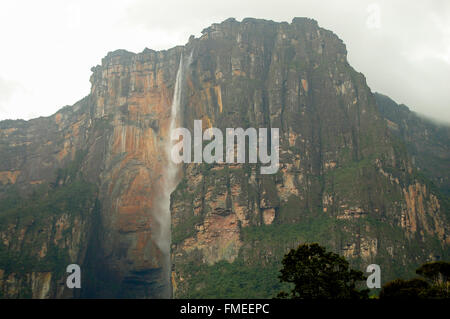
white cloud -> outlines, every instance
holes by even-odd
[[[368,29],[380,29],[381,27],[381,10],[380,6],[376,3],[372,3],[367,6],[367,14],[366,25]]]
[[[128,0],[122,1],[92,0],[70,1],[47,0],[37,1],[10,0],[0,2],[0,36],[2,43],[0,54],[0,102],[0,119],[11,118],[26,118],[50,115],[65,105],[72,104],[89,93],[90,68],[99,63],[109,50],[125,49],[139,53],[146,47],[158,50],[186,43],[191,34],[198,36],[202,30],[215,22],[220,22],[232,16],[239,20],[246,17],[264,18],[279,21],[291,21],[294,16],[305,16],[315,18],[321,26],[333,31],[347,43],[350,63],[359,71],[364,73],[372,90],[386,94],[417,111],[450,122],[450,91],[446,87],[446,83],[450,83],[449,63],[450,59],[450,2],[445,0],[424,1],[352,0],[302,0],[254,1],[231,0],[225,1],[197,0],[183,1],[168,0],[160,1]],[[2,83],[13,83],[17,90],[12,90]]]

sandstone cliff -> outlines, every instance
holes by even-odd
[[[162,275],[163,263],[162,252],[155,238],[158,227],[156,198],[161,195],[162,169],[166,160],[161,152],[170,116],[170,105],[173,93],[174,80],[182,48],[175,48],[164,53],[149,50],[136,54],[120,50],[109,54],[102,61],[102,65],[93,68],[91,94],[72,107],[67,107],[50,117],[27,121],[5,121],[0,123],[2,138],[0,180],[2,195],[2,208],[0,233],[2,238],[0,291],[7,297],[41,296],[48,297],[70,297],[74,293],[89,297],[163,297],[169,295],[170,290]],[[81,264],[84,276],[82,293],[65,288],[65,266],[71,263]],[[56,265],[51,264],[56,257],[60,260]],[[82,198],[78,198],[81,192],[86,193]]]
[[[0,121],[0,296],[44,298],[83,297],[169,297],[172,285],[175,297],[269,297],[280,288],[277,277],[282,255],[300,242],[317,241],[344,255],[363,271],[369,263],[380,263],[384,280],[406,273],[423,261],[448,258],[448,176],[440,180],[438,171],[417,160],[408,143],[415,140],[420,128],[411,134],[410,126],[401,127],[405,134],[398,137],[392,129],[394,121],[380,106],[361,75],[347,63],[345,46],[339,38],[310,19],[296,18],[289,24],[248,18],[240,22],[230,19],[205,29],[200,38],[191,37],[185,46],[158,52],[147,49],[138,54],[120,50],[110,53],[92,70],[90,94],[73,106],[65,107],[52,116],[28,121]],[[167,167],[166,147],[177,71],[182,57],[191,55],[193,60],[185,69],[181,107],[181,125],[192,130],[194,120],[202,119],[204,127],[280,127],[280,169],[275,175],[260,175],[259,164],[183,164],[179,183],[171,197],[170,210],[172,218],[171,266],[165,262],[168,253],[161,244],[161,223],[159,218],[166,208],[161,206]],[[82,290],[70,290],[65,287],[65,267],[71,263],[80,263],[83,275]],[[448,145],[438,154],[449,157]],[[405,115],[399,114],[396,121],[402,121]],[[166,279],[171,271],[171,283]]]
[[[335,34],[319,27],[315,21],[307,19],[293,19],[292,24],[246,19],[240,23],[231,19],[204,30],[203,36],[190,43],[195,48],[186,102],[185,125],[191,127],[194,119],[203,119],[206,126],[225,127],[280,127],[280,171],[274,175],[260,175],[257,165],[185,165],[183,179],[174,193],[172,203],[172,254],[174,267],[172,277],[175,297],[271,297],[279,287],[277,275],[283,253],[303,241],[317,241],[352,260],[354,265],[364,271],[367,264],[376,263],[382,265],[384,281],[408,273],[419,263],[448,256],[448,228],[446,198],[426,177],[422,178],[402,141],[394,138],[363,75],[355,71],[347,62],[345,45]]]

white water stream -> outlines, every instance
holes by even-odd
[[[192,60],[192,51],[186,63],[185,62],[182,54],[181,54],[179,66],[177,72],[173,98],[171,108],[171,112],[169,128],[165,143],[164,149],[166,157],[166,164],[164,168],[163,179],[163,194],[159,201],[159,211],[158,216],[156,216],[159,226],[156,242],[163,255],[163,267],[165,284],[168,288],[164,295],[171,298],[171,259],[170,255],[171,243],[171,224],[170,195],[175,189],[179,181],[181,165],[175,164],[171,159],[170,155],[173,143],[170,138],[172,133],[178,126],[181,122],[180,115],[180,107],[182,100],[183,87],[186,69],[190,64]]]

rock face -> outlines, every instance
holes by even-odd
[[[354,266],[364,271],[370,263],[381,265],[383,281],[411,273],[415,266],[427,260],[448,258],[448,197],[431,183],[440,175],[423,175],[405,145],[414,141],[423,133],[423,127],[414,127],[412,132],[405,123],[403,137],[399,139],[391,132],[386,112],[381,112],[376,98],[367,86],[364,76],[353,69],[347,62],[345,45],[331,32],[320,28],[315,21],[307,19],[293,19],[292,24],[246,19],[240,23],[231,19],[204,30],[202,37],[190,43],[195,48],[186,103],[185,126],[192,127],[193,119],[202,119],[205,127],[280,127],[280,169],[276,175],[260,175],[257,164],[213,165],[188,164],[184,169],[184,178],[172,196],[172,257],[174,266],[172,276],[175,297],[273,297],[280,288],[277,278],[283,253],[302,242],[317,241],[351,260]],[[443,133],[447,138],[440,153],[449,156],[448,130]],[[408,121],[405,114],[399,114],[397,121]]]
[[[108,54],[99,66],[93,68],[91,94],[72,107],[64,108],[53,116],[29,121],[5,121],[0,123],[1,145],[1,174],[2,208],[0,234],[2,239],[0,268],[3,272],[0,290],[7,297],[71,297],[75,293],[84,297],[166,297],[170,295],[170,288],[163,275],[163,254],[157,242],[159,208],[155,199],[161,196],[165,155],[161,153],[169,121],[174,82],[182,47],[163,52],[146,50],[140,54],[118,51]],[[80,264],[85,275],[81,292],[65,288],[65,267],[71,263]],[[46,270],[51,276],[35,272],[35,268]],[[55,258],[59,264],[51,264]],[[43,278],[49,282],[43,285]]]
[[[450,167],[448,164],[450,161],[450,129],[449,125],[436,123],[419,116],[410,110],[404,105],[398,105],[388,97],[375,92],[375,95],[379,109],[385,120],[389,130],[394,138],[404,143],[408,152],[412,157],[414,165],[428,177],[443,194],[450,195]]]
[[[121,50],[110,53],[93,69],[91,93],[73,106],[63,108],[52,116],[28,121],[0,121],[0,296],[12,298],[129,297],[150,298],[169,297],[172,289],[174,297],[271,297],[279,288],[277,273],[283,253],[302,242],[316,241],[347,257],[362,270],[370,263],[380,263],[384,280],[407,273],[422,261],[448,258],[450,240],[448,236],[448,176],[429,166],[417,137],[426,134],[428,146],[437,143],[434,124],[414,125],[410,113],[399,112],[396,103],[385,103],[367,87],[364,77],[347,63],[345,45],[335,34],[319,27],[314,20],[295,18],[291,24],[252,19],[240,22],[230,19],[205,29],[199,39],[192,37],[185,46],[158,52],[147,49],[138,54]],[[201,119],[204,127],[280,128],[280,169],[275,175],[261,175],[259,164],[183,164],[181,182],[171,196],[172,233],[171,266],[165,262],[168,253],[161,242],[160,216],[169,208],[161,206],[167,167],[166,147],[177,71],[180,58],[191,55],[193,60],[186,69],[180,108],[182,125],[192,131],[194,120]],[[67,289],[65,266],[78,263],[82,270],[82,289]],[[436,158],[450,158],[449,145],[443,138],[430,154]],[[450,140],[449,129],[441,129],[439,134]],[[166,277],[171,269],[171,283]]]

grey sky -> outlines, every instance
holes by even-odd
[[[322,27],[332,30],[346,43],[350,62],[358,71],[364,73],[372,90],[388,95],[399,103],[404,103],[413,110],[439,120],[450,122],[450,1],[444,0],[389,1],[341,0],[299,0],[255,1],[234,0],[220,1],[204,0],[176,1],[172,0],[154,1],[135,0],[115,1],[71,1],[49,0],[38,1],[10,0],[0,2],[0,38],[2,42],[0,53],[0,119],[13,118],[28,118],[50,115],[65,105],[72,104],[89,93],[90,68],[99,63],[109,50],[122,49],[139,52],[146,47],[158,50],[186,43],[191,33],[199,37],[200,31],[213,23],[220,22],[230,17],[240,20],[246,17],[264,18],[276,21],[291,21],[294,16],[315,18]]]

